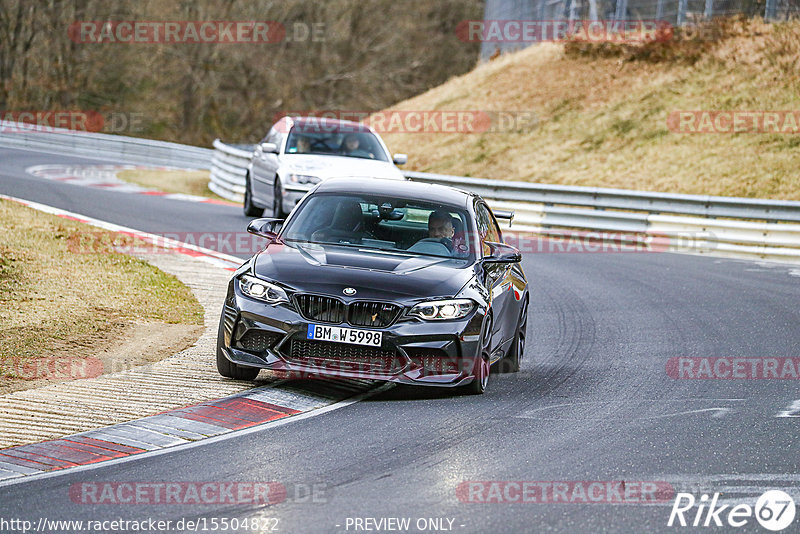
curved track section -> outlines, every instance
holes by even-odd
[[[660,482],[675,491],[720,493],[724,503],[750,502],[768,488],[782,488],[800,502],[800,458],[797,439],[799,419],[788,409],[800,396],[795,379],[679,380],[667,375],[668,360],[681,357],[800,357],[800,279],[796,267],[781,265],[660,253],[528,254],[524,264],[533,289],[529,321],[529,344],[520,374],[491,376],[488,393],[480,397],[457,397],[448,392],[400,387],[320,417],[164,455],[18,485],[0,506],[3,517],[78,519],[147,519],[278,518],[278,532],[355,532],[358,519],[410,518],[413,533],[419,518],[437,518],[456,532],[666,532],[672,500],[640,505],[570,502],[546,503],[475,502],[487,493],[457,493],[469,481],[538,481],[544,483],[590,481]],[[233,207],[192,204],[184,206],[158,198],[140,199],[40,180],[20,173],[26,166],[51,162],[54,157],[3,150],[0,191],[148,231],[171,227],[240,231],[247,220]],[[314,498],[290,491],[278,504],[182,504],[94,505],[70,497],[70,488],[85,481],[278,481],[288,488],[317,488]]]

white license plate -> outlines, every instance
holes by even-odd
[[[307,339],[311,340],[328,341],[343,343],[373,346],[381,346],[382,340],[382,332],[334,326],[308,324]]]

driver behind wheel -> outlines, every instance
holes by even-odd
[[[447,212],[443,210],[435,210],[429,216],[428,225],[429,237],[434,238],[438,238],[452,240],[454,233],[454,228],[451,215]]]
[[[425,242],[431,242],[438,243],[445,246],[450,255],[460,258],[468,256],[468,248],[462,222],[458,217],[454,217],[444,210],[435,210],[429,215],[428,222],[428,237],[417,243],[421,246]],[[415,246],[418,251],[419,247]]]
[[[428,226],[429,239],[437,239],[448,248],[452,254],[453,248],[453,238],[455,231],[452,218],[450,214],[443,210],[435,210],[429,215]]]

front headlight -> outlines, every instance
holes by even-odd
[[[310,175],[296,174],[293,173],[288,176],[290,182],[296,184],[316,184],[320,182],[321,178],[317,176]]]
[[[474,301],[467,299],[454,299],[450,300],[444,300],[430,301],[417,304],[408,313],[426,320],[440,320],[459,319],[465,317],[471,312],[475,305]]]
[[[281,288],[274,284],[258,278],[248,275],[244,275],[239,278],[239,286],[241,290],[246,296],[273,304],[280,302],[288,302],[288,297],[285,291]]]

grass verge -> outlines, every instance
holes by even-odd
[[[105,249],[86,246],[87,242],[111,243],[113,234],[73,221],[36,211],[11,201],[0,200],[0,393],[39,386],[42,380],[75,378],[52,368],[58,363],[89,358],[102,361],[101,372],[109,372],[114,357],[125,343],[140,343],[150,331],[168,339],[158,350],[150,351],[125,362],[129,366],[161,359],[191,345],[202,331],[204,310],[189,289],[176,278],[139,259]],[[133,331],[140,339],[130,338]]]
[[[170,193],[175,193],[195,195],[230,202],[212,192],[208,187],[209,179],[209,171],[203,170],[156,170],[135,169],[131,170],[124,170],[117,173],[117,177],[121,180],[154,190]]]

